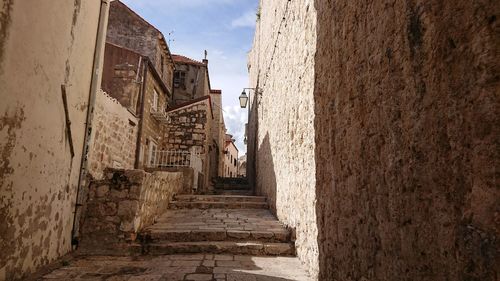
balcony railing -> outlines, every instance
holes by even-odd
[[[151,168],[168,168],[187,167],[191,167],[194,171],[193,188],[197,190],[198,175],[203,173],[203,162],[200,153],[196,152],[193,148],[191,151],[179,150],[159,150],[153,151],[149,160],[148,167]]]
[[[150,112],[153,117],[154,118],[158,121],[160,122],[167,123],[169,122],[169,118],[164,108],[165,107],[151,107]]]

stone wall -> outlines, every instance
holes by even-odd
[[[104,92],[100,91],[97,96],[94,112],[94,134],[88,158],[89,174],[95,179],[103,179],[105,168],[115,168],[134,169],[138,127],[138,119],[132,114],[116,100],[110,97]]]
[[[386,2],[338,1],[316,1],[315,7],[318,12],[318,32],[316,62],[315,104],[316,112],[315,126],[317,183],[317,211],[319,226],[321,280],[472,280],[493,281],[499,278],[500,191],[497,179],[499,163],[498,147],[499,137],[498,114],[500,26],[497,19],[500,6],[498,1],[425,1],[414,0]]]
[[[0,4],[0,280],[18,280],[71,251],[71,237],[82,154],[88,104],[92,78],[99,80],[99,75],[92,75],[101,2],[97,0],[73,1],[24,1],[2,0]],[[65,89],[72,140],[68,137],[65,109],[62,97],[63,85]],[[95,62],[99,69],[102,62]],[[74,157],[71,152],[71,144],[74,149]]]
[[[139,170],[127,170],[107,169],[105,180],[95,181],[91,184],[85,219],[82,228],[81,251],[86,253],[105,254],[123,254],[131,252],[137,252],[137,248],[131,247],[130,243],[137,240],[137,234],[146,227],[153,224],[160,215],[166,212],[169,202],[174,195],[183,189],[182,172],[176,172],[156,171],[149,173]]]
[[[172,92],[172,79],[175,66],[171,56],[170,51],[163,35],[158,29],[145,20],[139,15],[132,10],[121,1],[115,0],[110,5],[109,19],[106,42],[125,47],[149,58],[160,75],[162,80],[170,92]]]
[[[313,94],[316,14],[313,0],[301,0],[299,1],[261,1],[252,51],[249,55],[250,87],[260,87],[262,94],[251,93],[253,108],[250,116],[249,147],[250,175],[256,175],[258,194],[268,196],[271,207],[281,222],[296,230],[297,255],[314,276],[318,270],[318,256],[315,199],[316,171],[314,157],[314,105]]]
[[[261,1],[254,45],[249,57],[251,87],[260,86],[263,94],[253,102],[249,136],[249,173],[256,175],[258,191],[273,199],[279,219],[297,229],[298,256],[320,280],[344,281],[365,280],[498,280],[499,264],[498,246],[500,193],[497,182],[499,161],[498,151],[499,133],[498,103],[499,79],[498,72],[500,33],[497,17],[499,6],[496,1],[380,1]],[[314,229],[308,235],[305,229]]]
[[[204,96],[209,95],[210,91],[209,86],[208,67],[206,64],[192,60],[182,56],[176,55],[174,56],[175,64],[175,71],[185,73],[185,84],[174,85],[174,100],[175,104],[181,104]]]
[[[138,116],[140,113],[140,108],[139,108],[142,90],[142,82],[144,73],[143,68],[145,63],[145,59],[140,54],[119,46],[114,45],[106,42],[105,47],[104,61],[101,88],[109,95],[117,100],[125,107]]]
[[[166,137],[163,145],[166,150],[185,151],[196,151],[200,156],[203,161],[203,180],[202,189],[207,188],[209,184],[210,158],[211,148],[210,150],[211,132],[211,128],[213,121],[212,109],[209,96],[203,98],[184,105],[180,105],[167,111],[170,122],[165,126],[166,130]]]
[[[225,142],[225,130],[224,118],[222,108],[222,90],[211,90],[210,96],[212,101],[213,106],[212,107],[214,115],[212,130],[212,137],[214,144],[214,148],[217,154],[214,160],[215,166],[213,169],[216,169],[216,176],[222,176],[224,171],[224,154],[223,154]]]
[[[160,85],[161,81],[153,72],[156,71],[148,64],[146,76],[143,83],[145,83],[144,90],[142,94],[143,96],[144,108],[142,120],[142,127],[140,133],[140,147],[139,166],[136,168],[143,168],[148,166],[150,162],[149,153],[153,142],[160,151],[165,148],[161,145],[167,138],[165,130],[167,123],[154,117],[152,113],[153,109],[154,92],[158,93],[158,106],[156,110],[164,111],[168,107],[170,99],[170,94]]]

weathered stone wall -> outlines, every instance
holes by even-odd
[[[140,113],[140,95],[142,88],[141,82],[144,74],[143,68],[145,63],[145,59],[140,54],[119,46],[114,45],[106,42],[105,47],[104,62],[101,87],[107,94],[116,99],[125,107],[138,116]]]
[[[249,136],[250,169],[255,162],[256,170],[251,172],[251,176],[256,172],[257,192],[268,197],[272,208],[282,222],[296,230],[297,255],[313,275],[317,272],[318,256],[315,199],[316,195],[315,189],[316,175],[314,156],[314,107],[313,92],[316,14],[313,0],[302,0],[298,1],[261,1],[253,47],[249,57],[250,87],[259,87],[262,91],[262,95],[251,94],[253,104]],[[257,155],[254,163],[253,154]]]
[[[125,47],[147,57],[152,61],[154,66],[157,70],[170,92],[172,91],[172,80],[174,67],[174,63],[171,57],[170,51],[163,35],[160,31],[132,10],[119,0],[115,0],[110,4],[109,20],[107,34],[107,42],[120,46]]]
[[[166,133],[166,137],[163,145],[166,150],[185,151],[196,151],[200,156],[203,161],[203,179],[202,190],[209,187],[210,153],[214,151],[210,149],[211,137],[211,128],[213,121],[213,115],[209,97],[207,97],[184,106],[175,107],[168,111],[169,122],[165,127]]]
[[[16,280],[45,265],[70,251],[74,206],[81,160],[96,41],[101,0],[71,1],[24,1],[2,0],[0,4],[0,280]],[[61,85],[65,85],[74,151],[75,155],[71,156],[63,102]]]
[[[208,67],[204,64],[181,56],[177,56],[177,60],[182,60],[184,61],[176,61],[175,66],[175,71],[181,71],[185,73],[185,81],[184,85],[179,84],[178,86],[174,88],[174,99],[176,104],[181,104],[210,94],[208,86]],[[194,63],[185,62],[184,60],[188,60]]]
[[[219,90],[212,90],[210,95],[212,102],[212,108],[214,115],[212,130],[212,139],[214,147],[216,155],[213,162],[215,164],[213,168],[217,170],[215,172],[217,176],[222,176],[224,169],[224,154],[223,154],[225,142],[225,129],[223,113],[222,108],[222,92]]]
[[[497,18],[500,8],[499,1],[412,1],[373,2],[351,1],[316,1],[315,7],[318,12],[315,97],[316,118],[315,125],[317,188],[321,280],[472,280],[493,281],[499,278],[500,191],[497,179],[499,163],[498,146],[499,140],[498,95],[499,91],[500,29]]]
[[[144,92],[142,93],[144,101],[144,110],[142,119],[141,140],[141,144],[139,160],[139,168],[143,168],[148,166],[150,162],[149,153],[152,143],[156,145],[158,149],[162,150],[163,148],[161,145],[166,137],[165,132],[165,127],[166,123],[155,118],[152,114],[154,92],[158,93],[158,108],[155,110],[165,110],[168,106],[168,101],[170,98],[169,93],[164,91],[160,85],[161,80],[157,79],[153,73],[154,70],[150,67],[147,67],[147,72],[143,83],[145,83]]]
[[[158,216],[166,212],[169,202],[174,195],[183,189],[182,172],[175,172],[157,171],[150,173],[139,170],[128,170],[106,169],[106,180],[96,181],[91,184],[85,219],[82,229],[81,251],[88,253],[109,253],[114,254],[127,253],[138,249],[129,247],[131,242],[136,241],[138,233],[145,227],[152,225]]]
[[[113,168],[134,169],[138,127],[138,119],[117,101],[109,96],[104,92],[100,91],[97,96],[94,111],[94,132],[88,158],[89,174],[95,179],[103,179],[105,168]]]

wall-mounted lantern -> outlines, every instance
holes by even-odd
[[[248,103],[248,99],[249,99],[247,95],[246,94],[245,90],[244,90],[239,97],[240,107],[242,108],[246,108]]]

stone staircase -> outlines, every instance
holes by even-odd
[[[142,233],[142,250],[144,254],[157,255],[189,253],[231,254],[289,256],[294,255],[295,250],[290,231],[283,226],[268,209],[268,204],[265,197],[242,195],[226,195],[176,195],[168,208],[171,208],[151,226],[146,228]],[[234,189],[223,189],[230,191]]]
[[[249,184],[247,178],[219,178],[216,183],[214,193],[221,195],[241,195],[248,196],[255,195]]]

